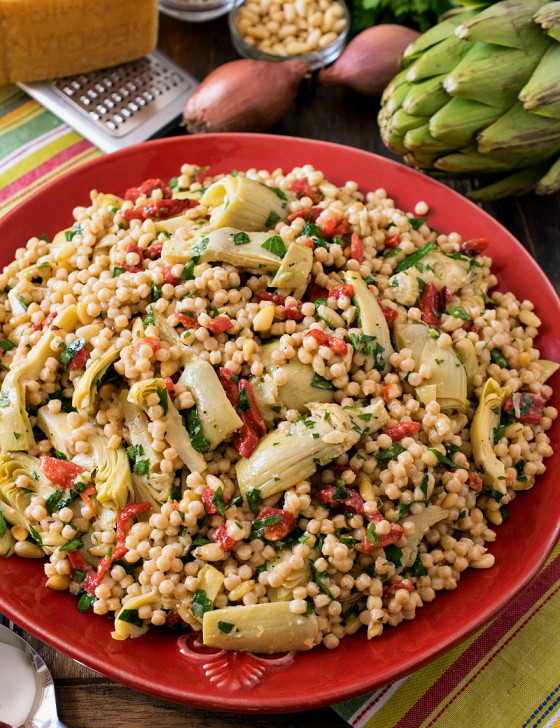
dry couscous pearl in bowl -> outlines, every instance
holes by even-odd
[[[308,61],[312,70],[316,70],[336,60],[345,46],[349,28],[349,11],[343,0],[291,0],[281,3],[274,0],[238,0],[229,14],[229,23],[233,46],[241,56],[262,60],[278,61],[296,57]]]

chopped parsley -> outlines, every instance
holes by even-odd
[[[64,364],[64,371],[68,371],[69,366],[72,361],[76,356],[84,347],[86,342],[84,337],[80,337],[70,344],[65,346],[61,353],[60,358],[61,363]]]
[[[401,452],[405,452],[405,448],[398,442],[394,442],[389,448],[385,448],[379,449],[377,453],[374,454],[375,458],[379,461],[388,461],[395,460]]]
[[[234,244],[237,246],[249,244],[251,241],[249,236],[246,232],[240,231],[233,236]]]
[[[275,211],[271,210],[267,219],[265,223],[265,227],[270,228],[272,228],[280,219],[280,217]]]
[[[437,245],[431,242],[425,244],[415,252],[408,256],[399,263],[395,269],[395,273],[399,273],[406,270],[411,267],[417,265],[419,261],[432,251],[437,249]],[[417,218],[419,221],[421,218]],[[422,223],[423,225],[424,219]]]
[[[118,620],[126,622],[134,625],[139,627],[143,627],[143,620],[139,618],[138,610],[134,609],[123,609],[118,616]]]
[[[217,624],[219,630],[225,634],[229,634],[235,627],[236,626],[232,623],[226,622],[220,620]]]
[[[223,517],[225,517],[225,507],[223,490],[221,486],[219,486],[214,493],[213,497],[211,502],[216,508],[219,514]]]
[[[202,433],[202,426],[196,406],[194,406],[186,411],[186,419],[187,429],[193,446],[198,452],[205,453],[210,449],[210,442]]]
[[[334,386],[332,382],[321,376],[316,373],[315,372],[311,381],[311,386],[315,388],[326,390],[334,390]]]
[[[446,309],[446,313],[456,318],[466,321],[470,320],[470,317],[465,308],[460,306],[455,307],[449,307]]]
[[[251,403],[246,389],[242,388],[239,393],[238,402],[238,409],[241,413],[246,411],[251,408]]]
[[[508,368],[508,362],[502,354],[499,349],[495,348],[490,351],[491,362],[497,365],[501,368]]]
[[[204,613],[208,612],[212,607],[212,602],[207,596],[205,590],[199,589],[194,592],[192,599],[192,611],[193,615],[199,618],[203,617]]]
[[[279,257],[282,258],[284,257],[287,251],[285,244],[281,237],[277,235],[275,235],[268,238],[262,243],[261,247],[266,250]]]
[[[79,611],[83,612],[87,611],[90,606],[92,606],[95,601],[97,601],[97,597],[90,595],[84,592],[80,597],[78,603],[78,607]]]
[[[66,552],[79,549],[83,547],[83,542],[79,539],[72,539],[65,544],[60,547],[58,551]]]
[[[258,505],[261,499],[261,495],[259,489],[252,489],[247,492],[246,496],[247,502],[251,511],[256,514],[258,513],[260,509]]]

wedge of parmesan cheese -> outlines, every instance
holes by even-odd
[[[0,86],[10,82],[43,80],[101,69],[139,58],[155,49],[157,41],[158,17],[157,0],[69,0],[0,0]]]

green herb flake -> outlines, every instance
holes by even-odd
[[[233,236],[234,244],[238,246],[249,244],[251,241],[249,236],[246,232],[240,231]]]
[[[267,228],[271,228],[281,219],[280,217],[275,211],[271,210],[267,219],[265,223],[265,227]]]
[[[17,345],[10,340],[0,340],[0,349],[1,349],[3,353],[5,353],[17,347]]]
[[[168,395],[168,391],[166,387],[161,388],[157,386],[157,392],[160,404],[161,408],[162,406],[164,417],[168,412],[169,402]]]
[[[403,452],[405,452],[405,448],[398,442],[394,442],[389,448],[384,448],[379,450],[374,456],[379,461],[389,461],[394,460]]]
[[[315,388],[326,390],[334,390],[334,386],[332,382],[321,376],[316,373],[315,372],[311,381],[311,386]]]
[[[84,347],[86,342],[84,337],[80,337],[68,345],[65,346],[61,353],[60,358],[61,363],[64,365],[64,371],[68,371],[69,366],[72,361],[75,357]]]
[[[449,307],[446,309],[446,313],[454,317],[462,320],[467,321],[471,320],[471,318],[467,312],[464,307],[456,306],[458,307]]]
[[[398,547],[394,544],[391,544],[384,547],[384,552],[387,559],[391,562],[398,568],[401,566],[402,555],[403,553],[402,549]]]
[[[80,612],[86,612],[93,603],[97,601],[97,597],[90,595],[84,592],[80,597],[78,604],[78,608]]]
[[[408,219],[409,223],[413,230],[417,231],[418,230],[426,223],[427,223],[428,219],[427,217],[420,217],[418,218],[409,216]]]
[[[222,621],[218,621],[217,624],[219,630],[224,633],[227,634],[231,633],[235,626],[233,623],[226,622]]]
[[[65,552],[81,549],[84,544],[80,539],[72,539],[58,549],[60,550],[58,551]]]
[[[194,406],[187,410],[185,416],[187,428],[193,446],[198,452],[205,453],[210,449],[210,442],[202,433],[202,426],[196,406]]]
[[[277,235],[275,235],[268,238],[262,243],[261,247],[264,249],[281,258],[285,256],[287,249],[281,237]]]
[[[31,535],[33,539],[39,546],[43,546],[42,538],[35,528],[33,526],[29,525],[29,530]]]
[[[412,266],[416,266],[418,262],[432,251],[437,250],[437,245],[431,242],[425,244],[415,252],[408,256],[399,263],[395,269],[395,273],[399,273],[406,270]]]
[[[143,321],[143,325],[146,326],[151,325],[155,325],[154,312],[152,307],[151,306],[146,316]]]
[[[495,348],[490,351],[491,362],[497,365],[501,368],[508,369],[508,362],[502,354],[499,349]]]
[[[118,277],[124,273],[125,272],[125,268],[118,266],[114,266],[112,274],[112,278],[114,278]]]
[[[376,524],[372,521],[368,526],[365,534],[367,538],[375,548],[378,544],[378,535],[376,531]]]
[[[256,514],[260,511],[259,505],[258,505],[261,499],[261,495],[259,489],[252,489],[247,492],[246,496],[247,502],[251,511]]]
[[[332,593],[325,583],[324,578],[327,574],[319,572],[314,563],[310,559],[309,563],[313,576],[314,581],[322,592],[329,596],[331,600],[334,600],[334,597]]]
[[[243,387],[239,393],[238,402],[238,409],[240,413],[245,412],[251,408],[251,403],[246,389]]]
[[[181,280],[185,281],[192,280],[195,278],[194,270],[195,264],[194,260],[191,259],[184,267],[181,273]]]
[[[0,512],[0,536],[4,536],[8,529],[8,527],[7,523],[1,511]]]
[[[142,460],[138,460],[134,463],[133,470],[136,474],[144,476],[149,476],[150,463],[149,459],[144,459]]]
[[[223,490],[221,486],[219,486],[214,493],[213,497],[211,502],[216,508],[219,514],[223,517],[225,517],[225,507]]]
[[[122,609],[117,618],[120,622],[121,621],[132,624],[138,627],[143,627],[143,620],[139,619],[138,610],[134,609]]]
[[[151,285],[151,301],[154,302],[160,299],[162,295],[162,291],[160,287],[158,287],[152,280]]]
[[[194,592],[192,599],[192,614],[198,618],[202,618],[204,614],[212,609],[212,602],[207,596],[204,590],[199,589]]]

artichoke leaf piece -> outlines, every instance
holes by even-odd
[[[404,143],[407,149],[415,153],[426,154],[442,154],[450,151],[454,148],[450,145],[433,137],[430,132],[428,122],[405,133],[404,139]]]
[[[418,553],[418,547],[423,537],[432,526],[448,517],[449,511],[431,503],[418,514],[412,515],[408,515],[400,522],[413,522],[415,525],[415,530],[413,534],[407,538],[407,545],[402,549],[401,563],[402,567],[407,568],[411,567],[416,560]]]
[[[67,418],[66,414],[62,412],[54,413],[50,411],[47,405],[45,405],[37,410],[37,425],[44,433],[55,449],[64,454],[67,458],[71,459],[72,455],[67,446],[67,442],[72,434],[72,429],[67,423]],[[89,457],[86,469],[90,470],[93,469],[93,459]],[[83,457],[81,456],[82,460],[81,465],[84,466]]]
[[[451,35],[435,45],[431,47],[413,62],[408,69],[406,76],[407,82],[415,82],[420,81],[437,76],[450,73],[470,49],[472,44],[461,40],[454,35]]]
[[[421,386],[416,388],[417,395],[422,403],[426,404],[435,399],[440,405],[442,409],[464,409],[467,405],[467,377],[465,369],[453,348],[441,349],[430,335],[430,328],[424,324],[419,322],[412,323],[398,320],[393,328],[396,345],[399,349],[408,348],[415,363],[415,368],[417,372],[422,364],[430,365],[432,369],[432,377]]]
[[[376,298],[360,275],[353,271],[344,271],[343,278],[347,284],[352,284],[354,289],[353,300],[359,314],[360,325],[364,334],[376,337],[377,343],[382,350],[377,358],[383,362],[381,371],[387,371],[389,364],[389,358],[394,352],[388,325],[382,310]]]
[[[182,362],[184,368],[180,378],[181,383],[187,387],[193,396],[201,423],[203,436],[209,441],[211,450],[216,447],[243,424],[239,416],[229,401],[216,373],[212,365],[195,355],[189,347],[184,344],[176,330],[170,325],[161,313],[154,311],[154,323],[157,327],[161,339],[172,345],[179,345],[183,351]]]
[[[541,383],[545,383],[548,379],[556,373],[560,367],[559,363],[549,360],[539,359],[537,362],[540,368],[540,379]]]
[[[539,8],[534,17],[535,22],[541,26],[549,36],[558,41],[560,41],[560,6],[557,0],[555,1],[546,3]]]
[[[11,534],[7,529],[6,532],[0,535],[0,557],[8,558],[14,554],[15,540]]]
[[[109,367],[119,357],[119,351],[116,345],[113,345],[99,357],[89,362],[87,368],[75,385],[72,401],[73,406],[78,410],[92,411],[95,404],[95,397],[99,381],[104,375]]]
[[[275,272],[279,269],[282,261],[282,256],[263,247],[269,240],[280,237],[270,232],[253,232],[247,233],[243,229],[231,227],[221,227],[207,233],[176,244],[174,253],[177,260],[180,245],[183,256],[179,262],[187,262],[193,258],[198,262],[212,262],[227,263],[242,268],[257,269]],[[283,243],[277,249],[285,253],[285,247]],[[236,244],[235,240],[247,240],[247,242]]]
[[[463,10],[458,13],[452,14],[431,27],[406,48],[403,54],[404,65],[408,66],[412,61],[431,47],[454,35],[456,28],[462,23],[475,15],[475,11],[467,11]]]
[[[470,435],[474,460],[477,466],[483,470],[483,479],[485,484],[505,495],[507,491],[506,486],[505,467],[502,461],[498,459],[494,452],[494,429],[499,426],[502,405],[509,392],[509,388],[502,388],[493,378],[489,378],[483,387],[478,406],[471,424]]]
[[[511,196],[518,196],[529,192],[535,188],[546,172],[546,165],[538,165],[520,171],[503,178],[494,183],[475,188],[468,194],[469,198],[475,202],[500,199]]]
[[[456,97],[451,99],[434,113],[429,122],[429,131],[434,138],[450,146],[454,149],[468,146],[474,142],[477,134],[488,125],[493,123],[503,114],[502,110],[484,103]]]
[[[474,17],[461,23],[455,31],[457,37],[471,41],[479,41],[491,43],[510,48],[524,49],[542,36],[540,30],[533,21],[533,15],[542,4],[542,0],[508,0],[507,3],[499,2],[483,10]]]
[[[213,606],[215,599],[223,588],[224,578],[225,580],[224,574],[210,564],[205,564],[200,571],[198,575],[198,589],[203,590],[206,596]]]
[[[301,412],[307,411],[307,404],[315,402],[334,402],[334,386],[329,387],[329,381],[317,377],[311,365],[302,363],[296,356],[293,359],[287,360],[283,367],[287,375],[287,381],[285,385],[277,386],[276,393],[278,404],[284,405],[288,409],[296,409]],[[266,370],[271,374],[277,367],[273,364],[272,357],[273,353],[281,348],[280,340],[276,340],[264,345],[261,350],[261,358]]]
[[[449,100],[449,96],[443,87],[443,82],[447,75],[443,74],[442,75],[431,78],[410,87],[402,103],[402,110],[410,115],[424,117],[435,113]]]
[[[525,110],[547,117],[560,119],[560,44],[554,44],[545,53],[535,71],[519,94],[519,99],[523,102]]]
[[[114,625],[114,630],[111,634],[111,637],[116,640],[124,640],[128,638],[135,638],[144,634],[148,631],[150,624],[150,620],[141,620],[138,616],[138,610],[144,606],[151,606],[154,610],[162,606],[162,596],[157,590],[129,598],[116,615]]]
[[[203,618],[203,640],[205,645],[230,650],[269,654],[292,651],[303,651],[311,649],[315,644],[319,634],[318,619],[314,613],[307,616],[291,613],[289,602],[284,601],[251,605],[227,607],[206,612]]]
[[[548,195],[560,190],[560,156],[552,166],[539,180],[535,190],[538,195]]]
[[[491,155],[483,155],[478,152],[475,147],[470,147],[464,149],[459,152],[446,155],[435,160],[434,163],[435,168],[446,172],[457,173],[465,175],[475,174],[480,175],[507,172],[516,169],[517,160],[511,159],[508,161],[504,159],[497,159]]]
[[[311,415],[295,421],[286,431],[274,430],[261,439],[249,459],[241,458],[236,465],[238,485],[243,496],[251,489],[259,490],[262,498],[281,492],[310,477],[316,470],[342,455],[360,440],[363,434],[374,432],[384,427],[389,418],[382,400],[363,409],[347,410],[335,404],[309,403]],[[367,422],[359,416],[370,416]]]
[[[210,215],[210,226],[214,228],[230,227],[249,232],[266,230],[271,227],[270,222],[271,217],[277,221],[286,217],[287,198],[282,191],[272,189],[261,183],[242,175],[233,176],[229,175],[214,183],[207,189],[202,197],[201,202],[206,207],[213,208]]]
[[[551,40],[545,36],[528,49],[519,50],[482,43],[475,44],[449,74],[443,84],[446,91],[451,95],[470,99],[505,109],[514,103],[526,80],[535,69]]]
[[[28,451],[35,444],[33,433],[26,406],[26,399],[25,382],[32,380],[39,380],[41,371],[46,360],[53,355],[51,346],[57,331],[61,329],[67,333],[74,329],[78,321],[77,314],[75,306],[70,306],[58,314],[49,328],[43,332],[39,340],[27,353],[22,361],[13,362],[9,371],[3,381],[0,396],[0,448],[1,452],[16,451]]]
[[[170,445],[176,449],[179,456],[185,465],[193,472],[203,472],[206,468],[206,462],[203,456],[194,448],[181,416],[172,401],[167,397],[167,412],[163,417],[166,423],[166,431],[165,438]],[[149,394],[161,392],[167,394],[167,390],[163,379],[154,378],[136,382],[132,387],[128,395],[129,401],[137,405],[147,413],[148,409],[146,399]]]
[[[25,511],[31,503],[32,497],[36,495],[46,498],[58,488],[48,481],[40,469],[38,459],[25,453],[19,452],[0,454],[0,512],[6,521],[12,525],[22,527],[30,533],[29,522],[25,515]],[[18,487],[17,480],[20,476],[24,476],[29,480],[25,488]]]
[[[475,376],[484,374],[484,368],[479,361],[476,352],[475,346],[466,336],[453,342],[453,346],[461,361],[465,369],[467,377],[467,393],[469,397],[473,395],[474,389],[474,378]]]
[[[517,102],[509,111],[500,117],[496,122],[485,129],[478,135],[478,147],[481,154],[486,154],[498,151],[504,151],[510,154],[526,153],[530,163],[535,164],[555,152],[560,151],[560,125],[557,120],[537,115],[526,113],[521,102]]]
[[[271,283],[272,287],[293,289],[306,284],[312,268],[313,258],[313,251],[306,245],[298,243],[291,243],[288,247],[286,254],[282,260],[278,269]]]

